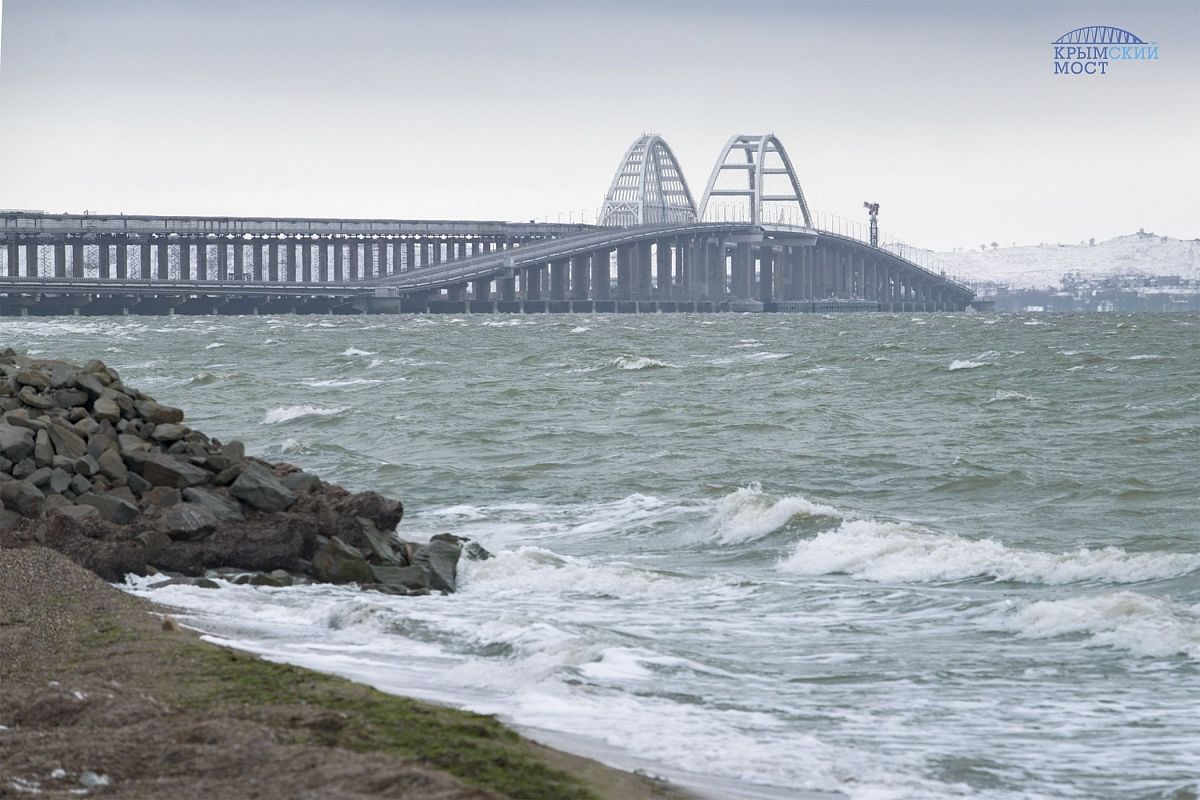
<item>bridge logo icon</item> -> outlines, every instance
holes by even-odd
[[[1054,57],[1054,75],[1107,75],[1112,61],[1150,61],[1159,59],[1159,49],[1156,43],[1146,41],[1128,30],[1111,26],[1085,26],[1067,32],[1052,42]]]

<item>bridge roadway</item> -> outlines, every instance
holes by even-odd
[[[907,311],[962,310],[973,299],[971,291],[900,257],[857,240],[805,227],[728,222],[609,227],[500,223],[201,218],[189,217],[90,217],[83,215],[7,215],[0,218],[15,225],[3,230],[6,247],[0,250],[0,314],[245,313],[549,312],[783,310],[796,311],[860,310]]]

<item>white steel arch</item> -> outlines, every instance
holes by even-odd
[[[727,141],[712,171],[700,205],[698,217],[703,222],[707,218],[710,199],[716,196],[742,197],[749,200],[749,222],[754,225],[775,221],[764,217],[764,203],[797,203],[806,228],[812,226],[811,216],[799,182],[787,152],[777,137],[771,133],[763,135],[735,135]],[[768,193],[764,190],[765,176],[786,175],[788,186],[782,192]],[[723,173],[740,173],[745,175],[744,188],[738,186],[717,188],[717,182]],[[737,153],[744,155],[744,162],[737,159]],[[734,184],[742,184],[741,179],[735,179]]]
[[[629,147],[615,175],[599,215],[598,224],[604,226],[627,226],[672,223],[691,223],[697,219],[694,201],[683,173],[669,145],[657,134],[643,134]]]

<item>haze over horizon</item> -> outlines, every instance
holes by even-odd
[[[156,214],[522,219],[594,213],[628,144],[643,131],[661,132],[678,156],[697,201],[723,142],[733,133],[775,132],[787,146],[812,209],[864,222],[863,200],[881,202],[881,228],[914,244],[935,249],[1105,239],[1142,229],[1179,238],[1200,237],[1200,2],[784,3],[626,2],[305,2],[0,0],[0,207]],[[1097,23],[1125,28],[1160,46],[1158,61],[1115,63],[1105,76],[1054,76],[1050,42],[1070,29]]]

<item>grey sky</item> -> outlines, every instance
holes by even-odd
[[[917,244],[941,247],[1068,241],[1146,230],[1188,238],[1200,233],[1200,1],[1104,3],[990,2],[891,3],[725,2],[331,2],[191,0],[4,0],[0,52],[0,207],[164,213],[522,219],[597,208],[625,148],[642,131],[660,132],[675,150],[697,197],[727,136],[773,130],[787,146],[812,208],[859,219],[863,199],[882,202],[882,227]],[[1107,76],[1054,76],[1050,41],[1073,28],[1096,23],[1123,27],[1160,46],[1159,61],[1114,64]]]

